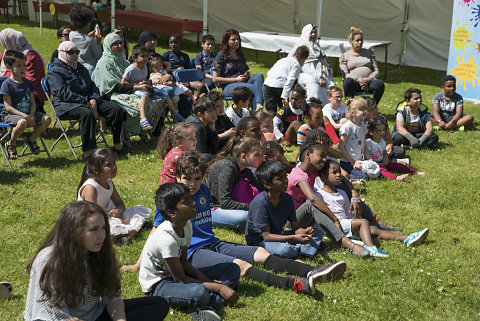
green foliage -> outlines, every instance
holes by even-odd
[[[225,309],[227,320],[467,320],[480,319],[478,296],[480,285],[478,270],[478,249],[480,245],[478,206],[480,200],[478,189],[480,178],[477,144],[480,139],[479,131],[471,129],[465,132],[441,132],[438,150],[415,150],[409,152],[413,167],[427,173],[427,177],[413,176],[402,182],[384,180],[368,181],[365,188],[359,188],[361,195],[377,214],[396,226],[402,226],[406,234],[427,226],[432,230],[426,243],[414,248],[406,248],[401,244],[391,241],[374,241],[391,256],[386,259],[360,259],[349,254],[346,250],[330,243],[331,250],[307,262],[313,264],[326,264],[342,260],[346,262],[348,267],[344,278],[336,282],[318,285],[319,294],[314,297],[294,294],[290,291],[276,289],[243,279],[241,283],[240,299],[236,305]],[[0,159],[0,229],[1,233],[0,266],[0,280],[12,282],[14,288],[12,297],[0,302],[0,320],[21,320],[28,288],[29,276],[25,270],[25,266],[53,225],[63,205],[76,199],[76,190],[83,166],[80,161],[75,161],[64,140],[52,153],[53,163],[43,154],[36,157],[26,157],[12,162],[16,172],[11,174],[3,158]],[[156,157],[153,143],[144,144],[135,136],[133,140],[136,154],[128,157],[117,157],[118,173],[115,183],[127,206],[143,205],[154,209],[153,195],[158,183],[162,160]],[[385,94],[379,107],[393,127],[394,109],[407,87],[416,87],[422,90],[425,103],[430,106],[433,95],[440,90],[438,82],[444,72],[410,67],[388,65],[389,70]],[[8,26],[22,31],[47,61],[58,43],[53,26],[48,23],[40,37],[37,24],[23,20],[16,20]],[[134,264],[150,231],[142,231],[130,246],[117,246],[118,261],[123,264]],[[276,60],[275,54],[259,52],[259,62],[255,63],[255,52],[245,50],[252,73],[261,72],[266,73]],[[143,296],[138,283],[138,271],[122,274],[124,299]],[[224,240],[245,243],[244,237],[228,230],[217,229],[216,233]],[[194,42],[184,41],[185,52],[192,56],[201,50]],[[480,120],[480,113],[477,107],[467,103],[464,111]],[[168,320],[187,320],[186,314],[174,309]],[[166,37],[160,37],[158,53],[168,50]],[[130,49],[136,42],[138,32],[129,32]],[[287,155],[291,161],[297,151],[289,146]],[[59,128],[50,128],[50,137],[59,136]],[[47,147],[52,145],[54,138],[46,139]],[[19,146],[25,141],[22,136]],[[0,24],[2,30],[7,24]]]

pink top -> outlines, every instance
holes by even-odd
[[[160,185],[171,182],[175,182],[175,166],[178,159],[184,152],[183,150],[178,147],[174,147],[169,151],[164,160],[161,171],[160,180]]]
[[[306,200],[306,196],[298,185],[299,182],[304,181],[308,181],[312,190],[315,182],[315,179],[318,175],[318,171],[314,171],[309,175],[305,172],[298,166],[293,168],[291,172],[288,176],[288,182],[287,193],[291,195],[293,199],[295,207],[295,210],[303,204]]]

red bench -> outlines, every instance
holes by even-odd
[[[150,30],[157,34],[169,35],[172,34],[179,34],[182,38],[185,31],[193,32],[197,32],[197,40],[201,31],[202,33],[203,22],[199,20],[193,20],[164,16],[142,11],[126,10],[115,10],[115,24],[119,26],[140,30]],[[97,15],[100,22],[110,24],[111,20],[111,10],[98,10]]]

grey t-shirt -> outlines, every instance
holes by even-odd
[[[407,131],[411,133],[418,133],[422,131],[421,120],[418,111],[416,114],[412,114],[409,107],[406,109],[407,113],[408,121],[404,126]],[[396,115],[396,120],[401,122],[404,123],[403,113],[399,112]]]
[[[456,93],[452,96],[450,100],[447,100],[444,96],[444,92],[441,92],[434,95],[432,102],[434,104],[438,104],[440,109],[440,114],[444,116],[452,116],[456,114],[456,107],[459,106],[463,106],[463,100],[462,96],[457,93]]]
[[[30,94],[34,92],[33,84],[26,78],[22,78],[23,82],[21,83],[14,82],[11,78],[7,78],[2,84],[0,91],[0,95],[7,95],[11,97],[11,103],[14,108],[26,114],[30,114]],[[8,113],[4,107],[0,114],[4,114]]]
[[[148,79],[148,68],[146,64],[142,69],[138,69],[133,63],[127,67],[124,72],[123,76],[128,82],[133,83],[139,83]]]

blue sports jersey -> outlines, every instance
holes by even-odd
[[[196,250],[210,244],[221,241],[217,238],[216,238],[212,229],[212,221],[210,203],[210,190],[206,185],[202,184],[200,188],[195,195],[191,196],[196,204],[197,216],[195,219],[191,220],[193,229],[193,234],[192,239],[187,251],[187,255],[188,257]],[[155,216],[153,225],[156,226],[160,225],[164,220],[160,213],[156,208],[155,212]]]

